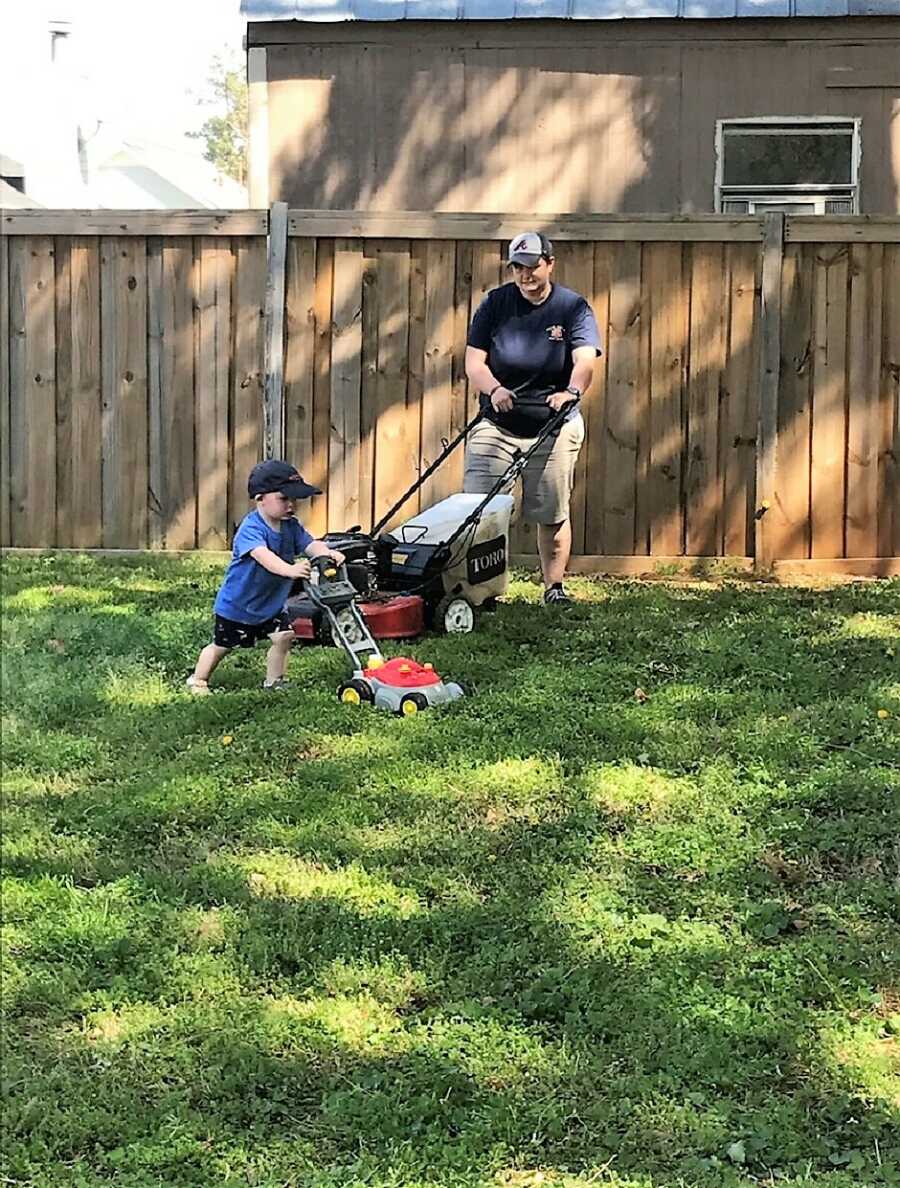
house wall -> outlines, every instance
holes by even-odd
[[[268,144],[268,198],[304,208],[658,213],[711,211],[714,205],[715,121],[725,117],[846,115],[862,117],[862,213],[900,213],[900,34],[898,22],[874,18],[794,20],[675,21],[671,20],[589,21],[270,23],[250,24],[247,43],[258,65],[264,48],[266,119],[257,125]]]

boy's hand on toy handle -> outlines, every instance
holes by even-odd
[[[311,575],[311,565],[308,559],[300,559],[293,562],[293,576],[302,579],[308,579]]]

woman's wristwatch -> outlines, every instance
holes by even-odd
[[[577,399],[581,398],[583,394],[581,390],[574,386],[571,385],[566,387],[565,391]]]

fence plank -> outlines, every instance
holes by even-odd
[[[887,423],[885,448],[881,453],[882,462],[879,486],[879,553],[883,556],[900,556],[900,245],[889,245],[884,249],[884,332],[882,358],[882,395]]]
[[[600,554],[605,549],[605,525],[603,479],[607,445],[607,372],[609,353],[609,306],[612,270],[613,246],[602,242],[594,246],[592,293],[591,303],[595,313],[602,343],[602,354],[595,368],[594,379],[585,408],[586,436],[585,525],[585,552]]]
[[[684,283],[681,245],[653,244],[644,248],[645,270],[649,291],[648,317],[651,343],[651,378],[648,468],[647,478],[651,554],[678,555],[683,551],[682,474],[684,376],[686,359],[687,302]]]
[[[727,253],[730,284],[728,349],[724,381],[724,407],[721,427],[723,468],[722,549],[724,555],[746,555],[752,550],[756,434],[759,414],[757,380],[758,346],[756,335],[758,316],[756,295],[757,251],[751,245],[729,245]]]
[[[421,439],[421,467],[426,470],[441,452],[444,441],[450,440],[454,327],[454,243],[444,240],[428,242],[426,262],[425,359]],[[449,466],[444,466],[425,482],[421,492],[421,506],[426,508],[452,493],[448,477],[450,473]]]
[[[330,432],[330,381],[334,279],[334,241],[317,243],[316,278],[313,307],[315,320],[312,403],[312,454],[307,479],[322,490],[323,494],[310,499],[308,515],[304,522],[314,535],[319,536],[327,530],[328,518],[328,478],[327,473]]]
[[[26,494],[26,475],[24,471],[27,441],[26,402],[27,348],[27,312],[30,295],[29,291],[31,258],[29,240],[8,241],[9,361],[9,375],[10,395],[8,448],[9,468],[8,472],[10,529],[9,542],[13,544],[33,546],[38,543],[23,535],[23,525],[21,521],[21,507]]]
[[[475,311],[489,292],[507,279],[503,276],[502,245],[494,240],[473,242],[471,249],[472,253],[472,272],[470,312],[473,316]]]
[[[361,322],[363,261],[361,241],[338,239],[335,244],[334,267],[334,298],[330,406],[330,432],[328,478],[328,525],[331,530],[345,530],[360,523],[359,499],[360,477],[360,400],[362,341]]]
[[[424,388],[426,292],[426,266],[427,244],[413,240],[410,244],[410,270],[407,399],[407,414],[408,430],[414,455],[413,466],[417,473],[421,474],[421,438]],[[404,507],[400,515],[404,518],[418,511],[421,505],[421,492],[417,492]]]
[[[284,356],[284,318],[287,233],[287,205],[283,202],[275,202],[271,208],[264,312],[265,326],[264,422],[263,433],[264,454],[268,458],[283,458],[285,442],[284,433],[284,389],[283,378]]]
[[[719,535],[718,520],[720,497],[718,466],[718,414],[720,389],[725,363],[725,331],[723,315],[725,308],[724,256],[721,245],[695,245],[692,250],[690,325],[690,365],[687,390],[687,462],[685,476],[685,550],[688,555],[713,555],[717,552]]]
[[[110,237],[101,241],[101,299],[103,435],[102,475],[103,541],[104,547],[145,547],[148,537],[148,447],[147,278],[146,244],[142,239]]]
[[[369,248],[364,257],[361,327],[362,333],[361,415],[360,420],[361,449],[360,454],[360,521],[364,529],[370,529],[375,522],[375,431],[378,342],[378,254],[373,248]]]
[[[70,504],[72,511],[71,543],[78,547],[96,547],[102,543],[102,399],[101,380],[102,358],[101,327],[100,246],[98,239],[79,237],[72,239],[70,257],[71,273],[70,324],[61,331],[70,335],[72,343],[72,456],[71,471],[72,493]]]
[[[754,548],[757,568],[764,571],[771,566],[774,556],[775,534],[772,529],[771,505],[775,495],[775,473],[777,440],[782,321],[782,273],[784,249],[784,215],[779,212],[765,215],[765,224],[761,279],[759,391],[759,421],[757,436],[756,497],[759,508],[754,521],[756,526]]]
[[[27,543],[51,548],[56,542],[55,318],[53,240],[36,236],[12,247],[10,255],[10,315],[14,349],[11,354],[10,467],[11,495],[11,536],[14,544]]]
[[[72,546],[73,498],[72,468],[74,459],[72,432],[72,337],[69,331],[72,322],[71,303],[71,270],[72,238],[67,236],[58,236],[54,241],[55,276],[54,283],[56,342],[55,366],[56,374],[56,418],[55,435],[56,457],[56,505],[55,509],[56,529],[55,538],[57,546]]]
[[[10,546],[10,360],[11,355],[9,281],[9,241],[0,235],[0,547]]]
[[[148,368],[149,516],[149,543],[152,550],[165,548],[165,466],[163,416],[163,305],[164,301],[163,240],[159,237],[150,237],[147,241],[148,325],[147,330]]]
[[[635,534],[634,553],[647,556],[650,551],[650,525],[651,513],[649,504],[648,479],[650,459],[651,417],[650,405],[651,377],[650,295],[645,270],[644,258],[648,245],[641,245],[640,305],[638,361],[635,390],[636,455],[635,460]]]
[[[199,242],[199,288],[197,374],[195,398],[196,435],[197,543],[201,549],[225,549],[228,542],[228,491],[229,487],[228,444],[229,377],[231,353],[231,293],[233,258],[230,242],[204,237]]]
[[[853,245],[850,257],[850,304],[848,346],[847,515],[846,520],[846,556],[851,557],[871,557],[877,554],[878,433],[877,420],[879,402],[882,307],[882,274],[883,248],[879,244]]]
[[[288,242],[286,287],[285,410],[286,457],[308,479],[313,458],[313,379],[315,352],[315,305],[316,241],[311,239],[295,239]]]
[[[378,304],[379,309],[377,378],[376,382],[375,517],[381,517],[399,497],[414,478],[418,441],[413,442],[407,413],[406,386],[408,367],[408,339],[410,255],[408,242],[397,240],[385,240],[379,245]]]
[[[846,246],[814,246],[813,346],[814,354],[811,448],[811,557],[836,557],[844,556],[846,402],[846,362],[848,251]]]
[[[631,554],[635,545],[635,500],[637,445],[637,425],[635,403],[635,391],[639,369],[641,293],[640,282],[641,244],[624,243],[616,245],[613,253],[609,313],[609,352],[607,390],[607,447],[604,474],[604,542],[607,550],[616,554]]]
[[[262,428],[264,301],[266,266],[265,242],[254,239],[237,240],[234,283],[234,355],[231,400],[232,447],[231,470],[231,490],[229,504],[229,523],[236,528],[248,510],[247,479],[249,472],[262,455]]]
[[[785,248],[782,281],[782,316],[783,334],[781,351],[778,426],[776,497],[773,507],[773,530],[777,535],[776,554],[780,559],[809,557],[810,551],[810,459],[809,452],[812,360],[812,261],[809,253],[796,244]]]
[[[478,393],[470,391],[464,367],[465,348],[472,311],[471,302],[473,264],[473,249],[470,243],[458,243],[456,250],[454,313],[453,369],[451,401],[450,434],[455,437],[477,411]],[[461,449],[447,461],[445,468],[450,491],[461,491],[463,483],[463,457]]]
[[[557,278],[561,283],[582,295],[590,302],[593,294],[594,269],[593,248],[592,244],[564,243],[555,248],[557,255]],[[589,426],[585,408],[591,395],[587,395],[582,408],[582,414],[585,424],[585,441],[576,464],[570,517],[572,526],[573,552],[580,553],[585,549],[587,481],[586,469],[589,450],[588,438]]]
[[[162,490],[159,496],[162,507],[163,532],[167,548],[184,549],[194,546],[196,524],[194,374],[194,337],[193,312],[195,291],[193,245],[188,240],[180,242],[164,241],[162,249],[163,298],[162,302],[161,405],[161,456]]]

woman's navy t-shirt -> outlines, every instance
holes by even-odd
[[[515,283],[508,283],[489,292],[474,315],[467,340],[468,345],[487,352],[487,363],[496,379],[515,394],[516,404],[510,413],[496,413],[487,394],[481,394],[481,411],[490,420],[513,434],[533,437],[554,414],[546,403],[546,397],[556,391],[563,391],[570,382],[573,348],[590,346],[600,350],[599,333],[593,311],[583,296],[555,283],[547,300],[536,306],[524,298]]]

